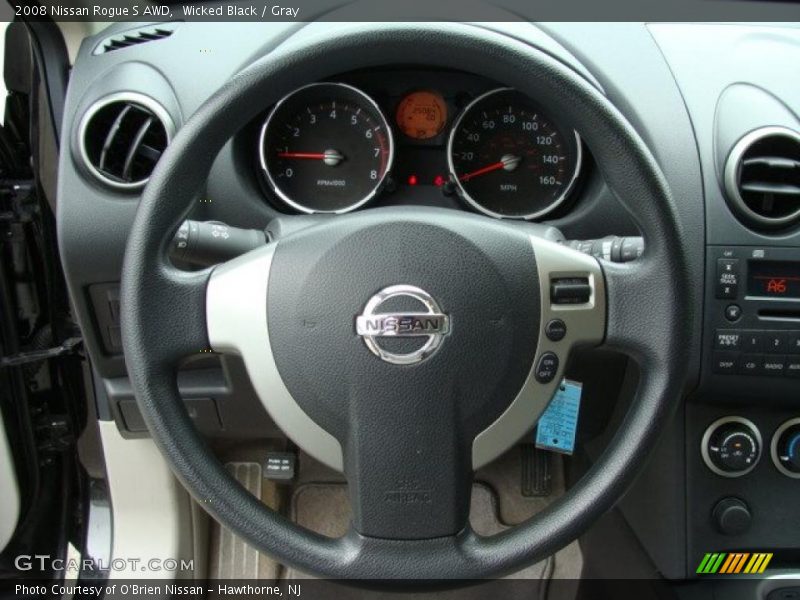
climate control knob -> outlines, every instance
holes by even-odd
[[[773,462],[780,472],[789,477],[800,479],[800,418],[795,418],[786,422],[777,429],[773,437],[771,447],[771,453]]]
[[[738,477],[749,473],[757,464],[761,454],[762,442],[760,432],[753,423],[744,418],[731,416],[722,418],[712,424],[706,431],[703,437],[701,451],[705,463],[714,473],[726,477]]]

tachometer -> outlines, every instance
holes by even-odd
[[[260,142],[261,164],[271,189],[283,202],[302,213],[342,213],[355,209],[369,201],[380,189],[391,167],[393,156],[393,137],[386,120],[376,103],[368,96],[354,87],[339,83],[318,83],[303,87],[288,95],[277,104],[262,127]]]
[[[515,90],[504,88],[480,96],[466,107],[452,129],[448,145],[448,156],[450,175],[461,197],[479,211],[498,218],[533,219],[549,213],[562,203],[574,185],[579,172],[581,160],[581,145],[577,133],[560,127],[548,117],[529,99]]]

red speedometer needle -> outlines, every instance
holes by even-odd
[[[501,169],[504,167],[504,163],[501,161],[492,164],[460,176],[459,179],[462,181],[467,181],[475,177],[477,177],[493,171]]]
[[[473,178],[498,170],[503,169],[507,171],[512,171],[516,169],[522,158],[509,154],[502,157],[500,161],[497,162],[458,177],[460,181],[468,181]]]

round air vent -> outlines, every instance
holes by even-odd
[[[748,133],[735,144],[729,155],[725,166],[724,183],[730,204],[743,222],[756,228],[767,229],[784,228],[800,222],[800,135],[795,131],[781,127],[764,127]]]
[[[147,181],[161,155],[166,148],[174,132],[173,122],[165,109],[149,97],[133,93],[121,93],[106,97],[92,105],[82,119],[79,136],[80,149],[84,163],[90,172],[105,184],[120,189],[132,190],[142,187]]]

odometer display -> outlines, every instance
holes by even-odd
[[[363,205],[377,193],[390,170],[393,156],[393,138],[385,118],[374,101],[358,89],[340,83],[320,83],[303,87],[284,98],[276,105],[263,126],[260,141],[261,163],[272,191],[288,205],[302,213],[344,213]]]
[[[510,89],[499,89],[480,96],[465,108],[452,130],[448,146],[448,156],[451,178],[455,183],[460,196],[479,211],[501,218],[533,219],[551,212],[567,197],[578,175],[581,158],[580,140],[574,131],[562,129],[530,100],[518,92]]]
[[[447,106],[445,100],[439,93],[432,91],[417,91],[408,94],[400,101],[396,113],[396,122],[401,131],[407,136],[414,139],[425,140],[433,138],[440,134],[447,124]]]

